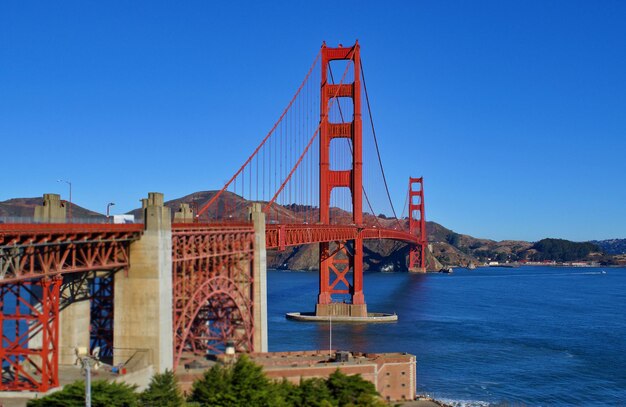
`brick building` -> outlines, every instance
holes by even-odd
[[[334,352],[317,350],[312,351],[274,352],[248,354],[250,360],[261,366],[268,377],[276,380],[285,379],[297,385],[302,379],[315,378],[326,378],[337,369],[348,375],[360,374],[364,379],[373,383],[378,391],[385,400],[394,401],[414,400],[416,393],[416,356],[405,353],[356,353],[342,351]],[[185,373],[179,372],[179,378],[183,389],[188,389],[193,381],[202,374],[203,369],[193,369],[197,372],[189,370]],[[220,355],[217,362],[223,362],[229,355]]]

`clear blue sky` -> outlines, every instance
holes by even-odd
[[[75,203],[104,213],[107,201],[117,202],[116,213],[134,209],[149,191],[163,191],[169,200],[192,192],[219,188],[247,157],[284,108],[325,39],[329,45],[350,44],[359,39],[384,162],[396,205],[403,205],[408,175],[425,177],[427,217],[459,232],[485,238],[538,240],[546,236],[580,240],[626,237],[626,2],[620,1],[389,1],[180,2],[4,1],[0,3],[0,153],[3,168],[0,199],[41,196],[45,192],[61,193],[67,199],[67,185],[56,183],[59,177],[72,180]]]

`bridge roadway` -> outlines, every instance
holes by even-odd
[[[354,225],[320,225],[298,224],[268,224],[266,227],[266,248],[271,249],[277,248],[283,249],[289,246],[295,246],[307,244],[345,240],[354,240],[359,237],[364,240],[373,239],[391,239],[415,244],[419,243],[418,237],[405,231],[372,227],[358,227]]]
[[[139,238],[144,228],[143,224],[79,224],[54,223],[50,224],[0,224],[0,285],[25,280],[95,270],[111,270],[127,267],[129,260],[129,243]],[[266,226],[266,249],[285,249],[285,247],[343,240],[354,240],[360,236],[363,240],[378,239],[391,239],[415,244],[419,243],[417,237],[405,231],[371,227],[359,227],[352,225],[271,224]],[[218,223],[196,224],[172,224],[172,233],[191,232],[201,234],[205,231],[235,231],[241,228],[248,228],[251,224]]]

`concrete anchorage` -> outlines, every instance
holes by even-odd
[[[164,206],[163,193],[149,193],[149,197],[142,200],[144,223],[144,232],[141,239],[132,243],[130,253],[130,268],[127,273],[120,272],[115,275],[114,300],[115,317],[114,322],[114,364],[124,363],[131,359],[143,359],[142,366],[153,365],[155,372],[162,372],[173,368],[172,271],[172,247],[171,214],[170,209]]]

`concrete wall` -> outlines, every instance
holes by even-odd
[[[131,350],[151,349],[152,363],[156,372],[162,372],[173,367],[172,274],[172,245],[170,209],[163,206],[163,193],[150,193],[148,199],[143,199],[145,230],[140,240],[132,243],[130,254],[130,268],[128,273],[120,272],[115,275],[115,295],[114,348],[127,352]],[[114,355],[114,363],[124,363],[124,357],[117,351]]]
[[[85,353],[90,351],[90,341],[91,303],[89,300],[89,288],[86,280],[79,274],[64,275],[63,290],[61,294],[63,298],[67,298],[71,303],[60,311],[59,316],[59,363],[67,365],[76,363],[76,359],[75,348],[82,348]]]

